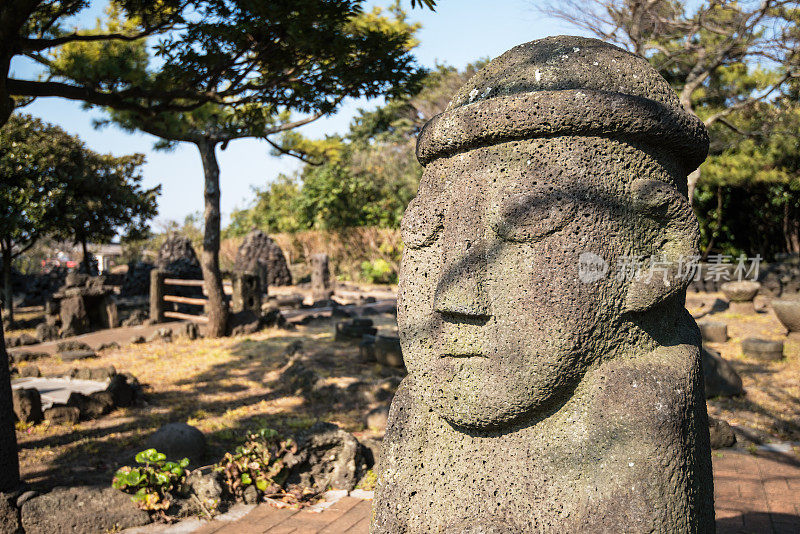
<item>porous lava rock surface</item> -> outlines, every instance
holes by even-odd
[[[262,287],[273,286],[284,286],[292,284],[292,278],[283,252],[277,244],[266,234],[260,230],[253,230],[245,238],[237,252],[233,269],[238,272],[247,272],[259,274],[262,278]]]
[[[700,334],[684,303],[687,281],[675,277],[679,256],[697,255],[698,227],[687,199],[687,175],[705,159],[709,141],[703,123],[682,108],[671,86],[642,58],[593,38],[559,36],[520,45],[493,60],[458,91],[445,112],[428,122],[418,138],[417,155],[425,169],[416,198],[409,205],[402,224],[404,251],[398,294],[398,322],[403,360],[409,372],[393,399],[383,445],[380,472],[373,505],[371,533],[458,533],[711,532],[715,531],[709,431],[700,361]],[[670,284],[659,277],[618,276],[614,269],[629,257],[665,256]]]

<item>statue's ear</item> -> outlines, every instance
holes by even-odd
[[[698,254],[698,238],[697,221],[687,200],[674,186],[660,181],[649,179],[637,179],[631,186],[632,208],[637,215],[651,219],[660,227],[657,236],[658,244],[651,258],[647,258],[641,272],[648,274],[630,281],[623,311],[630,312],[640,312],[648,310],[672,296],[684,290],[689,282],[686,272],[688,263]],[[658,265],[649,265],[652,258],[660,260]]]

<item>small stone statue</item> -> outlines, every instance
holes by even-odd
[[[687,198],[687,175],[705,159],[709,141],[703,124],[683,109],[669,84],[642,58],[595,39],[559,36],[523,44],[493,60],[456,93],[445,112],[428,122],[418,139],[417,156],[426,169],[416,198],[410,203],[403,221],[404,256],[400,276],[397,322],[408,373],[392,402],[373,510],[371,533],[714,533],[713,485],[698,328],[684,306],[687,276],[681,276],[682,262],[696,253],[699,231]],[[630,272],[636,258],[646,258],[636,273]]]

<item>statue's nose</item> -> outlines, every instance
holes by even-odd
[[[486,289],[486,245],[480,220],[477,198],[467,196],[459,205],[453,206],[445,221],[443,231],[444,254],[443,268],[434,294],[434,308],[438,313],[478,318],[488,318],[492,312]]]

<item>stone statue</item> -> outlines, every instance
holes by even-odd
[[[403,221],[404,254],[399,285],[398,325],[408,373],[392,402],[373,509],[371,533],[714,533],[713,489],[707,417],[699,356],[700,334],[684,303],[687,280],[681,277],[682,260],[697,253],[698,228],[687,198],[687,175],[705,159],[709,141],[703,124],[684,110],[667,82],[642,58],[595,39],[559,36],[519,45],[492,61],[456,93],[445,112],[432,119],[420,134],[416,154],[425,168],[417,197],[410,203]],[[625,268],[636,257],[645,257],[655,276],[625,276]]]

